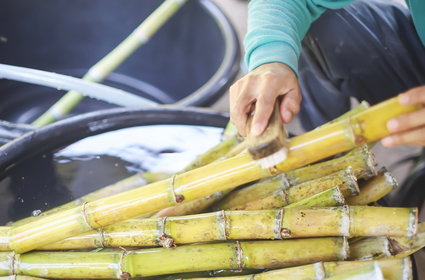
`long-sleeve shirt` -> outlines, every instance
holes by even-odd
[[[328,9],[340,9],[354,0],[251,0],[248,7],[248,27],[247,34],[244,41],[245,49],[245,61],[250,71],[263,64],[273,62],[280,62],[286,64],[297,73],[298,67],[298,60],[301,50],[301,42],[308,30],[312,22]],[[412,15],[413,21],[418,34],[425,47],[425,0],[406,0]]]

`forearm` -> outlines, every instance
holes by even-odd
[[[334,9],[339,8],[353,1],[354,0],[326,1],[298,0],[251,0],[248,9],[248,30],[244,41],[245,49],[245,60],[249,70],[254,69],[260,65],[272,62],[278,62],[286,64],[296,73],[298,66],[298,60],[301,50],[301,42],[312,22],[320,16],[327,8]]]

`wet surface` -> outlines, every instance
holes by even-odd
[[[153,125],[147,126],[123,129],[83,139],[53,154],[48,154],[29,159],[0,182],[0,225],[35,214],[37,214],[77,198],[102,187],[116,182],[140,171],[145,171],[175,173],[182,169],[197,156],[216,144],[220,141],[222,129],[209,127],[174,125]]]

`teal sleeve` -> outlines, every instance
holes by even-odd
[[[247,33],[244,40],[245,52],[245,61],[250,71],[263,64],[273,62],[280,62],[285,64],[292,68],[295,73],[297,73],[298,67],[298,60],[301,50],[301,42],[312,22],[316,19],[327,9],[338,9],[354,0],[259,0],[251,0],[248,6],[248,24]]]

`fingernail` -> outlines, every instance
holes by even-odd
[[[283,115],[285,122],[289,122],[290,121],[292,117],[292,113],[289,111],[285,111]]]
[[[251,129],[251,133],[255,136],[259,136],[260,135],[262,131],[262,127],[258,124],[253,124]]]
[[[392,119],[387,122],[387,127],[390,132],[396,132],[399,127],[399,122],[396,120],[394,119]]]
[[[409,105],[410,103],[410,96],[406,94],[403,94],[399,96],[399,100],[400,104],[405,105]]]
[[[383,138],[381,142],[383,146],[387,147],[391,147],[393,145],[394,141],[392,137],[385,137],[387,138]]]

